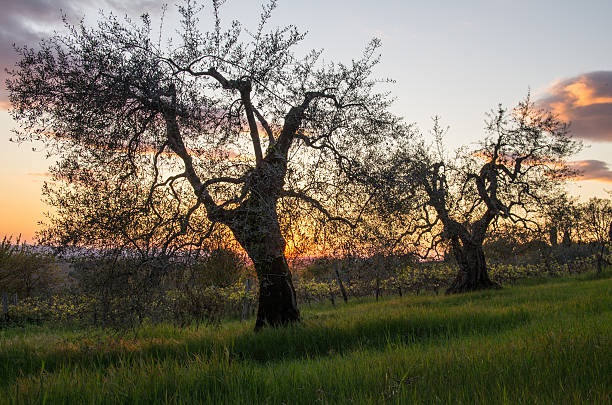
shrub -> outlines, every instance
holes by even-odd
[[[57,282],[56,278],[58,269],[54,257],[50,254],[46,253],[34,246],[21,242],[19,238],[13,243],[11,238],[5,236],[0,244],[0,291],[4,291],[12,294],[16,293],[21,297],[28,297],[46,292]]]

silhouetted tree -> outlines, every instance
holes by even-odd
[[[612,202],[608,199],[596,198],[594,197],[582,205],[581,209],[584,239],[591,242],[595,243],[597,248],[596,258],[597,262],[597,273],[601,273],[605,260],[604,256],[608,245],[611,241],[610,236],[610,232],[612,221]]]
[[[400,174],[386,176],[393,179],[390,192],[394,196],[392,210],[403,212],[413,220],[407,228],[407,234],[417,235],[417,240],[424,241],[429,239],[427,255],[448,244],[459,266],[459,271],[447,294],[496,287],[489,278],[483,248],[491,224],[500,219],[527,227],[536,227],[540,225],[538,216],[540,203],[554,191],[560,182],[575,174],[565,164],[564,159],[577,151],[581,145],[568,136],[567,125],[548,112],[537,109],[527,96],[512,112],[500,107],[491,113],[486,123],[486,137],[474,148],[461,148],[454,157],[447,156],[442,145],[442,136],[446,132],[435,118],[433,133],[437,142],[430,146],[423,141],[397,154],[390,163],[388,170]]]
[[[406,135],[400,120],[387,111],[391,101],[386,93],[377,93],[371,71],[378,62],[379,41],[371,41],[362,57],[348,64],[320,62],[321,51],[313,51],[298,59],[292,50],[305,36],[292,26],[268,30],[267,23],[276,2],[265,5],[256,29],[248,32],[235,20],[225,29],[220,17],[220,1],[212,0],[211,31],[202,32],[199,27],[199,7],[190,0],[177,8],[182,19],[178,35],[165,43],[153,33],[151,21],[147,14],[138,22],[103,14],[96,27],[67,25],[67,33],[56,35],[40,43],[39,49],[17,48],[22,58],[8,83],[14,118],[22,124],[18,139],[41,139],[59,162],[55,169],[56,179],[65,181],[73,199],[56,192],[53,202],[60,212],[70,213],[68,205],[81,200],[84,216],[59,218],[71,241],[89,247],[106,238],[136,250],[141,249],[141,240],[148,239],[151,250],[163,255],[201,245],[218,223],[228,228],[255,265],[260,287],[256,330],[265,325],[283,325],[300,319],[291,275],[285,257],[285,241],[279,223],[277,207],[280,200],[304,204],[323,219],[346,221],[355,210],[349,202],[365,203],[368,187],[363,169],[386,151],[396,138]],[[116,203],[110,204],[95,196],[104,208],[97,209],[88,196],[111,191]],[[134,215],[141,218],[140,225],[132,227]],[[145,184],[145,195],[134,196]],[[86,217],[97,225],[82,222]],[[105,229],[96,235],[91,229]]]
[[[581,222],[580,217],[581,215],[577,200],[569,196],[564,192],[557,195],[551,196],[547,200],[543,207],[543,211],[545,222],[549,232],[551,245],[556,245],[558,240],[559,234],[561,235],[561,243],[565,245],[571,244],[573,234],[576,238],[580,232],[579,227]]]

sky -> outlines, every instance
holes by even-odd
[[[512,108],[530,91],[537,102],[570,122],[573,135],[584,141],[585,147],[573,160],[575,166],[584,172],[583,180],[568,186],[569,192],[583,199],[593,196],[606,197],[612,188],[612,11],[612,1],[519,1],[497,0],[475,1],[315,0],[305,1],[279,0],[271,22],[272,26],[292,24],[309,33],[299,50],[324,49],[324,59],[347,62],[359,57],[368,41],[374,37],[382,39],[382,58],[377,73],[381,78],[392,78],[396,82],[387,86],[396,99],[393,111],[428,132],[432,116],[437,115],[451,128],[446,140],[450,149],[475,142],[483,135],[485,113],[499,104]],[[149,11],[154,22],[158,21],[163,2],[151,0],[0,0],[0,180],[0,235],[22,235],[22,239],[32,241],[44,212],[50,210],[41,201],[40,191],[50,163],[40,145],[10,143],[11,131],[16,125],[9,116],[4,69],[13,67],[17,58],[12,45],[34,44],[55,30],[62,30],[61,18],[64,13],[71,22],[95,22],[100,10],[136,16]],[[254,29],[258,21],[261,3],[253,0],[227,0],[220,14],[225,21],[238,20],[246,27]],[[169,11],[165,29],[174,30],[176,21]]]

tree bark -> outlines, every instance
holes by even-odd
[[[255,331],[259,331],[266,326],[270,326],[274,327],[287,325],[291,323],[300,321],[300,314],[297,305],[296,295],[291,276],[285,257],[283,256],[273,258],[269,261],[255,263],[255,267],[259,281],[259,299],[257,317],[255,327]]]
[[[276,200],[274,196],[266,198],[252,197],[234,212],[232,220],[227,223],[238,241],[248,254],[254,265],[259,283],[258,312],[254,331],[258,331],[267,326],[277,327],[300,321],[300,315],[297,304],[296,294],[291,275],[284,253],[285,241],[281,233],[276,211]]]
[[[502,288],[497,284],[490,280],[487,269],[486,262],[482,245],[474,244],[465,244],[462,246],[457,243],[453,243],[453,252],[459,266],[459,272],[450,287],[446,290],[446,294],[451,294],[460,293],[485,289],[493,289]]]

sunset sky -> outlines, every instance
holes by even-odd
[[[348,61],[359,56],[369,39],[376,36],[382,40],[382,61],[378,70],[379,77],[396,79],[396,83],[388,88],[397,99],[394,111],[427,132],[433,115],[439,115],[451,129],[447,141],[450,148],[476,141],[481,137],[485,113],[499,103],[511,107],[523,98],[529,89],[537,101],[571,122],[574,136],[584,140],[586,147],[575,159],[575,166],[584,171],[585,180],[569,187],[570,192],[581,197],[604,196],[612,185],[612,1],[448,1],[431,2],[320,0],[303,1],[280,0],[271,25],[293,24],[309,34],[300,49],[323,48],[326,60]],[[20,235],[31,241],[46,208],[40,201],[40,191],[49,165],[38,145],[28,144],[17,145],[8,141],[14,124],[8,112],[4,70],[0,75],[0,235]],[[162,2],[147,0],[0,0],[0,62],[3,68],[11,68],[17,59],[11,44],[33,44],[56,29],[61,30],[61,13],[75,22],[85,16],[87,21],[96,21],[98,9],[136,16],[148,10],[157,24]],[[222,10],[226,23],[235,18],[252,30],[258,21],[259,3],[252,0],[229,0]],[[174,30],[177,21],[170,15],[166,23],[166,30]]]

